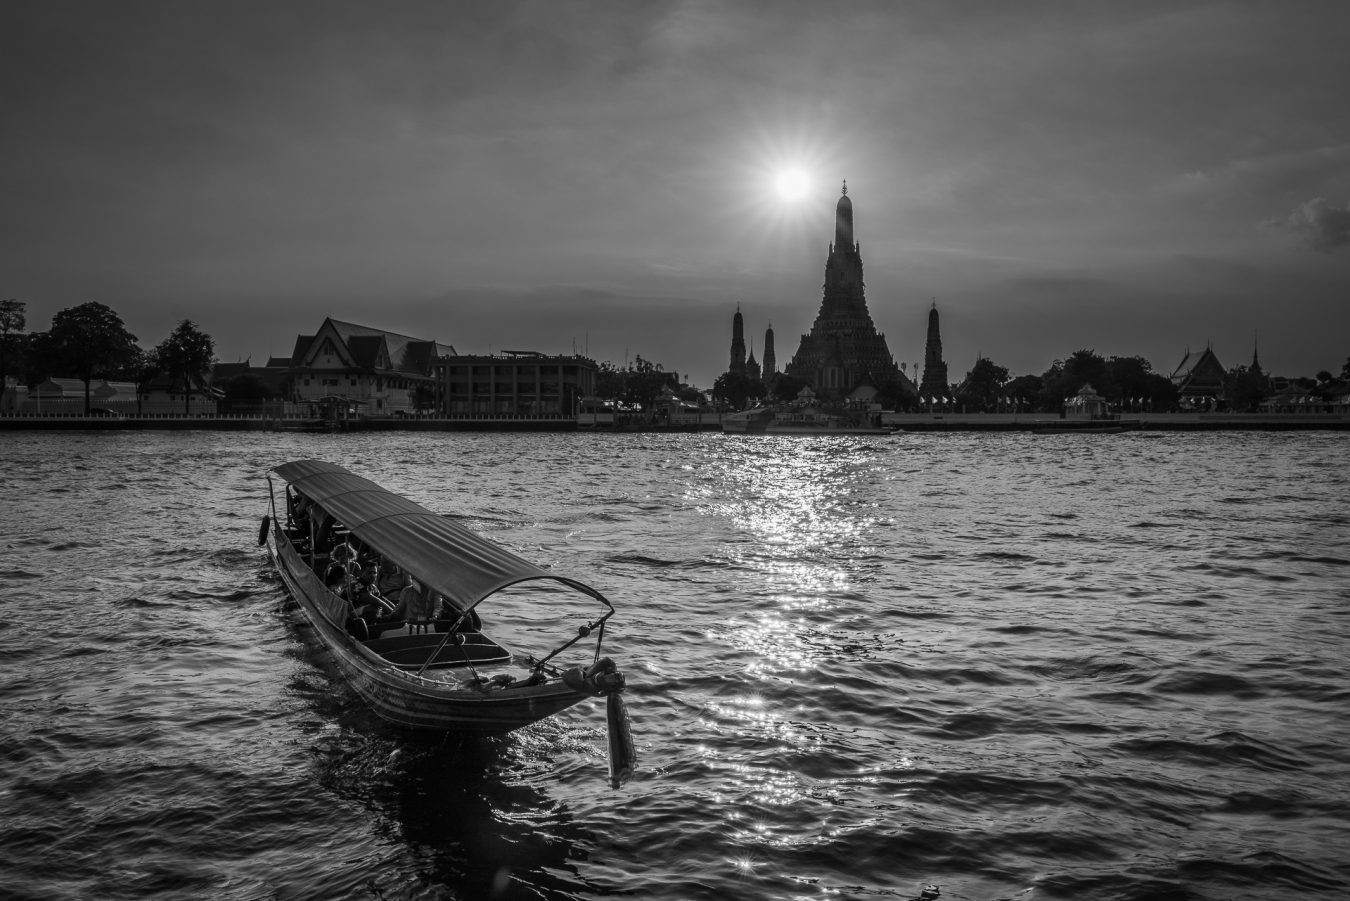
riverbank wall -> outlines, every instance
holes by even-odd
[[[1109,430],[1132,431],[1288,431],[1321,430],[1350,431],[1350,416],[1339,414],[1147,413],[1129,414],[1118,419],[1098,420],[1058,418],[1047,414],[907,414],[887,413],[882,415],[882,425],[908,432],[988,431],[999,432],[1074,432],[1093,433]]]
[[[202,430],[221,431],[268,431],[324,434],[360,431],[491,432],[719,432],[717,425],[669,425],[633,421],[594,428],[581,426],[571,419],[489,418],[398,418],[354,420],[329,424],[246,417],[118,417],[72,416],[0,416],[0,432],[39,430],[72,431]],[[1101,432],[1106,430],[1174,432],[1350,430],[1350,415],[1318,414],[1141,413],[1117,420],[1064,420],[1044,414],[915,414],[883,413],[881,424],[900,432],[940,433],[945,432]]]

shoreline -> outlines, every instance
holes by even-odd
[[[0,432],[31,431],[267,431],[296,434],[331,434],[390,431],[460,432],[639,433],[720,433],[720,425],[670,425],[627,423],[614,426],[581,426],[570,420],[546,419],[371,419],[338,423],[336,428],[300,428],[298,422],[257,418],[206,417],[153,418],[64,416],[60,417],[0,417]],[[904,433],[985,432],[1024,432],[1044,434],[1127,434],[1133,432],[1290,431],[1350,431],[1350,414],[1235,414],[1145,413],[1118,420],[1075,420],[1016,414],[892,414],[882,415],[882,425]]]

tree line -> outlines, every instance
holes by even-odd
[[[84,412],[90,413],[91,382],[98,379],[133,382],[140,389],[159,376],[167,374],[184,393],[185,412],[190,412],[191,389],[205,390],[214,358],[214,340],[186,318],[154,348],[144,350],[116,312],[102,303],[89,302],[57,312],[48,331],[26,331],[26,303],[14,299],[0,300],[0,377],[14,376],[31,388],[52,377],[75,377],[84,383]]]
[[[1090,349],[1079,349],[1063,359],[1058,359],[1042,374],[1012,377],[1010,370],[987,358],[979,359],[961,382],[950,385],[942,397],[921,397],[912,384],[904,379],[877,382],[877,401],[885,409],[907,412],[925,411],[935,406],[963,412],[1031,412],[1059,414],[1067,398],[1075,395],[1087,384],[1113,405],[1126,409],[1166,412],[1179,410],[1179,389],[1170,378],[1155,371],[1149,361],[1141,356],[1103,356]],[[742,409],[759,402],[788,402],[795,399],[807,383],[781,372],[766,380],[740,373],[726,372],[715,381],[712,392],[714,403],[729,409]],[[1239,365],[1227,371],[1222,388],[1222,407],[1235,412],[1254,412],[1275,391],[1270,377],[1262,371]],[[1328,402],[1350,388],[1350,358],[1338,377],[1323,369],[1314,378],[1300,377],[1290,381],[1309,396]]]
[[[1170,378],[1154,371],[1149,361],[1140,356],[1106,358],[1089,349],[1080,349],[1065,359],[1056,361],[1042,374],[1010,378],[1007,369],[981,358],[960,385],[952,386],[953,400],[968,412],[993,411],[1010,403],[1031,412],[1058,413],[1066,400],[1088,384],[1112,405],[1125,409],[1173,412],[1179,408],[1179,389]],[[1222,379],[1218,409],[1234,412],[1258,412],[1262,403],[1275,392],[1275,381],[1262,370],[1240,365],[1227,370]],[[1325,403],[1350,388],[1350,359],[1346,360],[1339,378],[1325,370],[1318,372],[1315,379],[1303,377],[1288,380],[1300,390]]]

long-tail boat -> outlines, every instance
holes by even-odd
[[[615,608],[597,589],[575,579],[536,566],[464,526],[332,463],[305,459],[277,466],[267,474],[269,510],[259,531],[258,543],[266,546],[286,586],[311,626],[312,637],[332,658],[340,675],[374,712],[391,723],[413,730],[487,734],[505,733],[553,715],[589,698],[606,698],[611,782],[617,786],[631,773],[635,757],[623,694],[625,679],[610,659],[601,656],[606,626]],[[516,654],[484,633],[481,624],[503,589],[542,581],[563,588],[548,593],[547,619],[557,621],[556,596],[600,605],[598,610],[549,640],[538,656]],[[371,623],[359,619],[350,599],[350,576],[333,578],[332,550],[340,547],[399,566],[427,596],[440,601],[440,618]],[[556,661],[588,649],[591,653],[564,670]]]

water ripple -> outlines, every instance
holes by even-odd
[[[812,440],[693,435],[71,433],[6,436],[0,578],[6,658],[0,737],[0,868],[14,897],[719,898],[919,897],[931,883],[950,899],[1339,899],[1349,893],[1350,776],[1350,594],[1343,585],[1350,535],[1343,437],[1333,434],[1146,434],[1059,441],[1006,433]],[[310,456],[342,463],[556,570],[594,582],[618,607],[605,648],[624,665],[641,770],[621,791],[606,787],[604,713],[585,706],[507,737],[482,740],[411,736],[377,722],[308,646],[255,542],[269,465]]]

